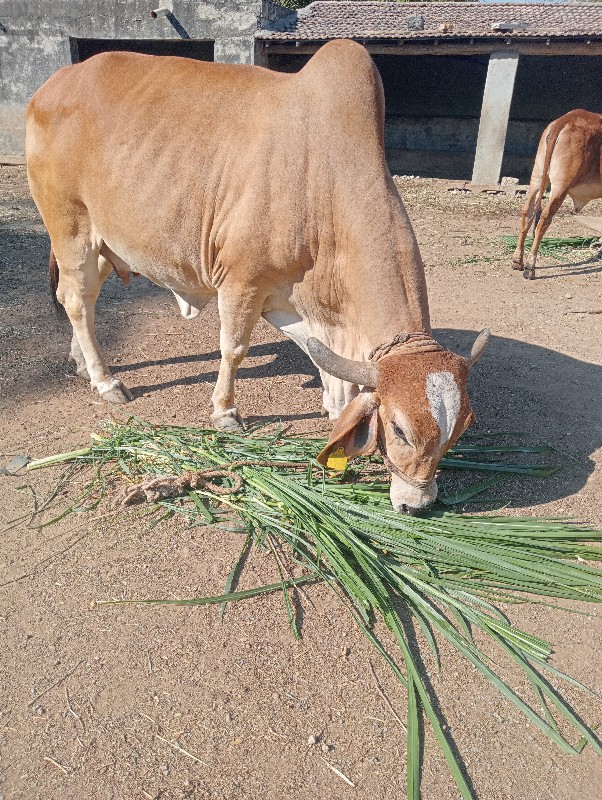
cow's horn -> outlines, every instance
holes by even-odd
[[[478,360],[484,352],[491,336],[491,332],[488,328],[484,328],[478,335],[472,347],[470,357],[466,360],[470,369]]]
[[[355,384],[372,388],[376,387],[378,375],[378,368],[374,364],[367,362],[360,362],[347,359],[336,354],[316,338],[310,337],[307,341],[308,352],[313,361],[322,369],[329,374],[342,380]]]

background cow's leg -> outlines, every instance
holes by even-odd
[[[524,249],[526,239],[535,215],[535,209],[540,206],[540,201],[539,197],[540,191],[540,187],[534,189],[530,188],[525,203],[522,208],[520,226],[516,249],[512,257],[512,268],[518,270],[523,268]]]
[[[264,297],[253,288],[245,287],[229,287],[223,284],[218,291],[218,307],[220,318],[220,343],[221,359],[218,377],[212,397],[213,405],[212,422],[216,428],[223,430],[239,430],[243,425],[235,404],[234,383],[237,370],[248,351],[251,333],[261,314]]]
[[[560,208],[566,197],[568,192],[568,186],[564,183],[559,187],[552,185],[551,193],[548,202],[542,212],[534,232],[534,238],[530,254],[523,272],[524,277],[530,279],[534,278],[538,250],[543,237],[550,225],[554,216]]]
[[[70,352],[70,359],[74,362],[76,370],[76,374],[80,377],[86,380],[90,380],[83,353],[74,330],[72,337]],[[103,256],[99,256],[98,263],[100,286],[112,272],[112,264],[106,260]]]
[[[59,268],[59,278],[57,292],[57,298],[64,307],[72,325],[80,350],[75,349],[77,355],[82,354],[92,387],[97,389],[102,398],[110,402],[124,403],[132,399],[132,395],[124,385],[112,376],[100,351],[96,337],[94,317],[94,309],[102,281],[101,272],[105,271],[99,261],[99,248],[91,243],[90,239],[52,236],[52,241]]]

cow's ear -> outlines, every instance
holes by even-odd
[[[375,393],[362,392],[354,398],[344,410],[335,425],[327,444],[317,457],[319,463],[326,467],[329,455],[341,449],[348,459],[371,453],[375,448],[377,443],[378,423],[378,403]]]

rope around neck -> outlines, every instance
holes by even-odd
[[[442,351],[444,348],[433,339],[431,335],[423,332],[408,333],[400,332],[388,341],[381,344],[374,348],[368,356],[368,360],[375,362],[391,354],[396,351],[402,351],[406,353],[416,353]]]

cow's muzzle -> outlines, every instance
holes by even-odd
[[[391,502],[395,511],[410,515],[414,515],[429,508],[434,502],[437,496],[438,490],[436,479],[431,480],[426,486],[416,486],[411,484],[398,475],[392,474],[390,493]]]

